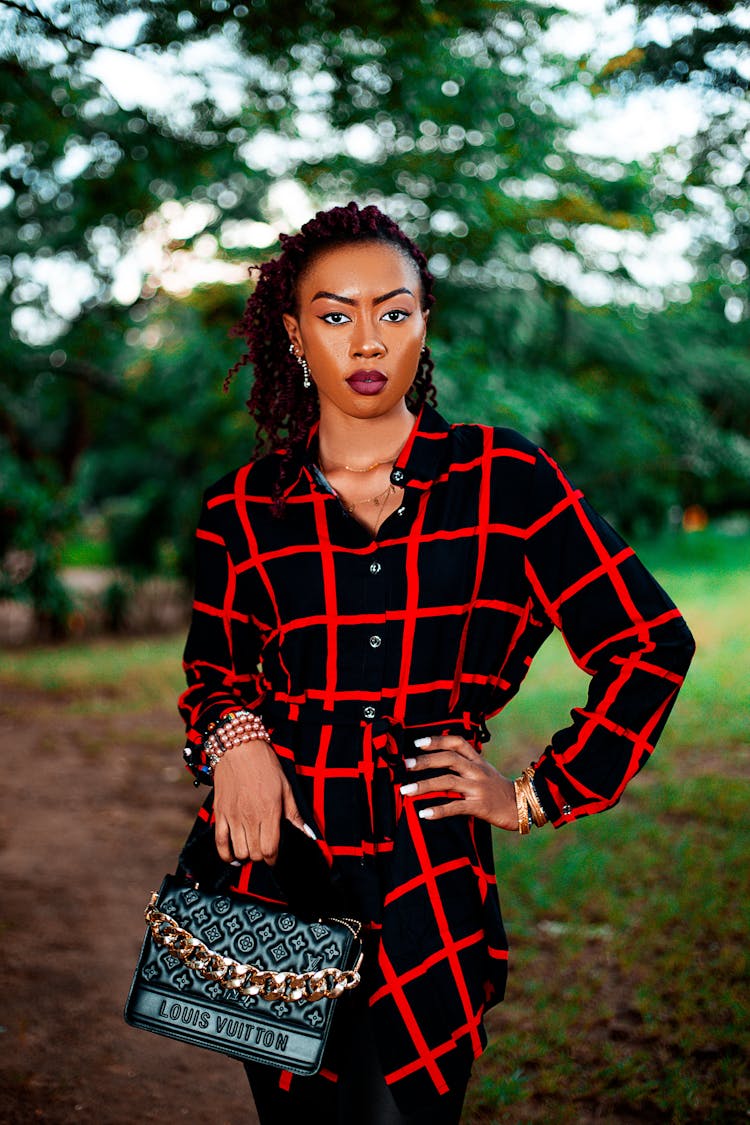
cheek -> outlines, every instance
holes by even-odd
[[[415,332],[411,338],[405,342],[402,351],[404,360],[412,364],[417,364],[421,353],[423,342],[423,336],[421,332]]]
[[[310,355],[316,355],[329,358],[345,355],[348,349],[344,333],[330,334],[324,334],[313,331],[308,334],[306,341],[306,347]]]

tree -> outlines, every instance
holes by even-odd
[[[364,31],[361,5],[321,0],[316,5],[210,2],[59,0],[41,12],[28,0],[0,0],[0,51],[3,61],[0,149],[0,286],[0,360],[9,374],[3,392],[2,454],[45,490],[67,489],[71,511],[98,504],[118,511],[113,533],[121,560],[155,565],[163,539],[176,542],[182,560],[192,521],[181,497],[198,497],[198,481],[246,454],[252,437],[212,395],[232,355],[219,341],[238,312],[243,292],[224,284],[175,300],[164,287],[169,268],[206,253],[235,278],[239,264],[267,253],[269,223],[275,223],[273,184],[293,176],[314,205],[355,198],[383,203],[425,247],[442,292],[430,329],[448,405],[455,415],[480,412],[488,421],[512,423],[563,448],[591,482],[605,475],[590,451],[605,437],[618,468],[608,493],[615,515],[631,518],[621,484],[645,458],[637,440],[624,441],[626,427],[604,426],[607,396],[623,377],[623,355],[608,341],[629,339],[642,403],[617,399],[639,435],[668,455],[676,433],[673,420],[679,395],[646,361],[653,352],[621,317],[586,311],[550,262],[574,257],[589,268],[582,232],[603,227],[649,232],[654,229],[657,184],[650,170],[580,157],[566,145],[571,122],[559,116],[566,89],[593,80],[583,61],[550,52],[544,34],[559,12],[545,3],[439,3],[415,0],[369,7]],[[156,71],[175,96],[160,101],[109,91],[126,65],[135,87]],[[158,258],[126,293],[122,262],[150,240]],[[612,288],[630,282],[625,263],[608,266]],[[658,512],[682,493],[675,480],[659,493]],[[2,501],[12,528],[15,517],[6,474]],[[661,484],[664,456],[648,458]],[[608,81],[618,82],[627,68],[612,66]],[[193,225],[175,234],[174,214]],[[707,408],[703,417],[713,436],[715,425]],[[159,451],[158,471],[147,458]]]
[[[658,85],[685,88],[699,93],[705,121],[693,138],[686,138],[665,157],[656,189],[661,195],[653,200],[656,208],[671,196],[684,195],[706,220],[696,230],[695,252],[700,264],[699,275],[720,279],[728,319],[734,323],[750,314],[745,292],[750,266],[750,149],[747,140],[750,123],[750,35],[745,4],[721,0],[676,5],[658,0],[643,0],[635,5],[640,18],[638,41],[631,52],[610,62],[601,78],[608,88],[626,92]]]
[[[745,4],[713,0],[679,5],[658,0],[643,0],[635,5],[640,20],[633,49],[610,61],[598,78],[604,88],[622,95],[659,86],[685,89],[698,95],[704,120],[699,130],[660,156],[651,189],[652,210],[656,213],[680,208],[692,226],[693,238],[690,252],[696,277],[689,306],[670,310],[666,316],[653,318],[654,363],[662,357],[671,380],[683,398],[681,424],[675,434],[687,473],[681,493],[715,511],[750,507],[750,337],[747,283],[750,272],[750,147],[747,140],[750,123],[750,35]]]
[[[267,191],[276,171],[262,150],[274,135],[287,142],[288,163],[318,200],[374,193],[424,238],[438,273],[455,264],[457,311],[444,317],[444,335],[460,341],[471,318],[480,354],[487,313],[476,315],[477,292],[489,311],[489,286],[518,277],[528,285],[534,273],[526,254],[536,237],[528,223],[544,213],[559,160],[545,166],[561,125],[530,83],[527,53],[552,11],[541,4],[382,4],[369,15],[366,35],[357,25],[360,9],[348,4],[276,4],[270,20],[223,2],[182,4],[61,2],[41,12],[29,3],[0,3],[3,77],[0,200],[6,220],[0,236],[4,365],[10,374],[3,392],[5,456],[18,459],[40,488],[65,486],[82,504],[103,502],[108,488],[127,499],[129,533],[116,540],[128,563],[137,543],[143,563],[154,563],[154,525],[178,533],[167,518],[177,481],[187,485],[180,456],[155,478],[138,455],[139,442],[152,447],[169,406],[162,357],[132,348],[133,317],[160,291],[160,276],[147,277],[131,314],[117,301],[117,274],[123,259],[169,200],[201,205],[204,218],[191,237],[171,242],[170,251],[190,253],[199,238],[223,238],[230,221],[268,218]],[[158,108],[119,104],[107,90],[106,70],[119,24],[126,15],[141,22],[119,54],[133,67],[156,61],[189,96],[181,105]],[[209,363],[196,396],[199,418],[186,411],[184,421],[202,433],[219,422],[207,388],[219,372]],[[190,347],[215,325],[199,304],[174,309]],[[370,142],[370,154],[357,161],[346,149],[358,138]],[[165,321],[162,300],[148,324],[158,332]],[[202,442],[192,464],[196,475],[206,468]],[[219,250],[228,261],[246,256],[245,247]],[[140,362],[151,372],[151,381],[131,378]],[[538,177],[537,190],[527,197],[522,183]],[[60,272],[74,280],[60,298]],[[15,510],[7,498],[4,512],[12,528]],[[191,61],[199,44],[205,55],[199,67]]]

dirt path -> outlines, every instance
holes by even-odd
[[[122,1010],[143,932],[142,911],[149,892],[173,866],[179,845],[189,827],[198,796],[179,765],[179,723],[171,709],[138,716],[133,725],[122,715],[73,714],[57,700],[36,692],[6,693],[0,705],[0,735],[5,752],[4,804],[0,829],[0,883],[3,889],[2,993],[0,1075],[0,1120],[10,1125],[39,1121],[64,1125],[75,1122],[117,1125],[133,1122],[189,1120],[197,1125],[255,1125],[257,1119],[239,1062],[128,1028],[122,1020]]]

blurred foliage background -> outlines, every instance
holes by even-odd
[[[51,625],[65,628],[67,598],[58,578],[59,563],[78,557],[143,572],[187,573],[201,488],[253,453],[253,426],[242,410],[247,383],[221,396],[222,377],[241,349],[228,335],[248,294],[247,265],[275,252],[275,238],[318,208],[354,198],[383,206],[422,244],[440,284],[430,327],[443,408],[448,417],[514,426],[552,448],[599,508],[628,533],[643,537],[696,509],[712,518],[750,510],[750,214],[749,69],[750,21],[743,3],[609,4],[631,20],[632,43],[615,57],[577,49],[582,17],[562,4],[411,0],[380,3],[198,0],[0,1],[0,596],[32,601]],[[585,121],[616,122],[618,106],[662,98],[679,86],[698,108],[693,128],[674,128],[675,142],[636,160],[619,154],[616,134],[603,156],[580,142]],[[647,269],[680,227],[685,265],[682,279],[652,284]]]

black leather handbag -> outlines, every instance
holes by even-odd
[[[306,921],[290,909],[274,907],[264,900],[211,887],[208,891],[201,883],[186,877],[181,863],[182,874],[166,877],[146,908],[147,929],[125,1008],[125,1019],[132,1026],[214,1050],[239,1059],[279,1067],[301,1075],[313,1075],[320,1067],[338,997],[358,985],[361,960],[360,923],[352,919],[325,917]]]

